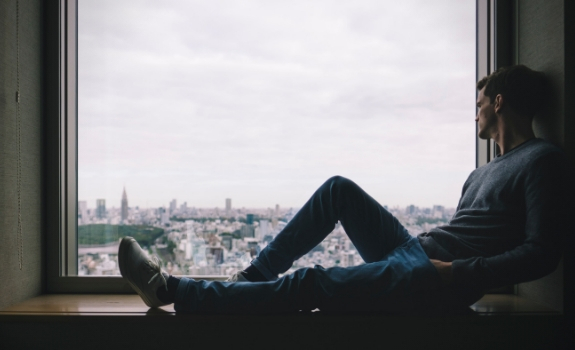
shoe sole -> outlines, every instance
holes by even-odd
[[[134,242],[137,244],[136,240],[130,237],[126,237],[121,240],[119,249],[119,253],[118,257],[120,271],[122,276],[128,283],[137,293],[142,299],[147,306],[151,307],[155,307],[150,301],[147,297],[136,285],[131,282],[129,278],[130,276],[126,276],[129,269],[126,265],[127,263],[123,257],[128,253],[131,244]]]

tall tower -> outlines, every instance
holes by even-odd
[[[231,216],[231,208],[232,210],[231,198],[226,198],[225,200],[225,204],[226,216],[229,217]]]
[[[124,186],[121,203],[121,220],[123,223],[127,221],[128,217],[128,201],[126,191]]]

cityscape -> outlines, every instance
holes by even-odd
[[[233,208],[231,198],[226,198],[224,208],[196,208],[184,202],[178,205],[177,199],[173,199],[166,207],[150,208],[132,207],[128,206],[128,196],[124,187],[119,207],[107,208],[105,199],[97,199],[94,207],[90,207],[87,201],[78,201],[78,275],[120,275],[117,258],[119,243],[122,237],[133,236],[149,255],[157,255],[163,262],[163,267],[169,274],[195,276],[207,278],[224,278],[249,266],[250,262],[287,224],[297,212],[299,208],[283,208],[277,203],[274,208]],[[360,265],[364,262],[347,236],[341,224],[337,223],[333,231],[316,247],[296,261],[285,274],[289,274],[300,268],[320,265],[326,268],[337,266],[344,267]],[[447,223],[456,210],[439,205],[427,208],[410,205],[402,208],[385,206],[413,236]]]

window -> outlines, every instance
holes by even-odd
[[[381,20],[380,14],[390,15],[390,6],[376,2],[315,4],[304,11],[297,8],[308,3],[286,5],[279,12],[266,3],[243,9],[236,2],[193,4],[194,8],[177,9],[132,7],[132,2],[62,1],[60,37],[61,87],[61,152],[59,156],[61,219],[52,229],[60,244],[49,249],[50,264],[61,268],[50,273],[50,289],[64,291],[115,291],[125,287],[120,278],[78,277],[89,267],[87,242],[106,245],[112,241],[97,242],[96,235],[116,238],[121,221],[136,223],[134,216],[152,218],[145,229],[153,230],[157,222],[166,228],[149,247],[177,250],[184,258],[200,249],[212,259],[222,260],[221,249],[211,249],[207,235],[191,237],[186,233],[198,231],[200,221],[214,215],[213,226],[233,227],[233,232],[215,231],[220,247],[227,251],[239,232],[241,238],[258,233],[257,242],[243,239],[244,249],[277,232],[290,209],[292,214],[327,177],[338,174],[351,178],[383,204],[405,217],[405,223],[424,230],[450,213],[444,209],[455,206],[464,180],[473,167],[474,105],[473,44],[463,31],[454,31],[450,25],[473,23],[464,12],[473,10],[475,5],[458,2],[443,9],[426,1],[401,4],[391,23]],[[183,195],[187,183],[169,173],[182,168],[189,173],[195,170],[208,192],[195,196],[209,199],[195,203],[192,194]],[[142,174],[134,166],[156,163],[163,177],[144,174],[138,184],[121,174]],[[354,247],[346,246],[336,233],[322,247],[349,253]],[[438,122],[440,131],[428,139],[430,120],[447,116],[454,128]],[[450,46],[462,42],[469,52],[446,62]],[[188,147],[209,154],[203,158],[186,158],[174,151]],[[432,182],[447,195],[439,199],[430,190],[423,199],[421,190]],[[211,143],[184,143],[195,136],[201,140],[209,129],[216,129]],[[102,155],[120,157],[127,148],[135,149],[128,158],[88,162]],[[453,98],[457,103],[449,104],[447,96],[456,80],[465,83]],[[261,189],[272,198],[255,203],[248,194]],[[154,199],[141,196],[152,182],[161,195]],[[383,34],[391,32],[409,44],[403,48]],[[168,31],[184,24],[191,27],[187,36]],[[207,79],[198,85],[177,85],[183,77],[189,80]],[[419,24],[402,20],[420,13],[424,14]],[[157,108],[155,121],[139,117]],[[391,197],[389,193],[402,188],[402,202]],[[222,274],[230,271],[205,269],[204,275]],[[360,263],[347,255],[338,264]],[[443,17],[456,6],[462,15]],[[457,177],[441,182],[445,173],[457,173]],[[387,177],[394,187],[377,187]],[[236,177],[221,177],[227,166]],[[136,65],[143,64],[147,74],[137,74]],[[200,119],[183,120],[180,116],[196,114]],[[285,178],[271,172],[275,166],[285,173]],[[171,135],[159,143],[155,133]],[[378,165],[408,165],[390,170]],[[186,270],[181,273],[202,273],[188,265]],[[98,263],[106,264],[104,246]],[[419,124],[406,124],[413,117],[418,117]],[[398,184],[395,174],[410,182]],[[125,184],[127,204],[121,207]],[[143,130],[141,123],[153,125],[153,129]],[[373,144],[379,137],[389,143]],[[136,113],[124,121],[117,117]],[[230,119],[230,110],[240,115]],[[158,86],[161,80],[169,80],[166,85]],[[406,32],[415,26],[420,32]],[[149,142],[136,143],[138,137]],[[298,149],[298,141],[307,147]],[[91,182],[101,186],[85,186]]]

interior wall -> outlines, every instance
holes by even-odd
[[[19,16],[17,16],[17,0],[1,0],[0,5],[0,282],[0,310],[8,306],[39,294],[43,291],[44,280],[43,203],[43,121],[44,99],[43,85],[44,15],[43,1],[19,1]],[[18,161],[19,157],[21,166],[21,188],[22,256],[22,269],[20,269],[18,236]],[[16,93],[18,84],[17,63],[17,24],[18,22],[19,53],[20,119],[17,112]],[[19,128],[21,137],[19,153],[18,132]]]
[[[536,70],[544,71],[550,79],[552,86],[553,94],[550,110],[534,119],[534,129],[537,136],[552,142],[564,149],[572,162],[575,153],[573,147],[574,136],[570,126],[573,115],[573,109],[565,102],[566,92],[566,69],[574,63],[566,57],[566,18],[564,10],[565,4],[572,0],[520,0],[518,4],[518,33],[517,58],[519,63]],[[566,252],[565,256],[557,270],[549,276],[533,282],[518,285],[518,294],[538,301],[558,310],[563,310],[564,282],[564,276],[570,276],[564,272],[564,263],[570,252]]]

